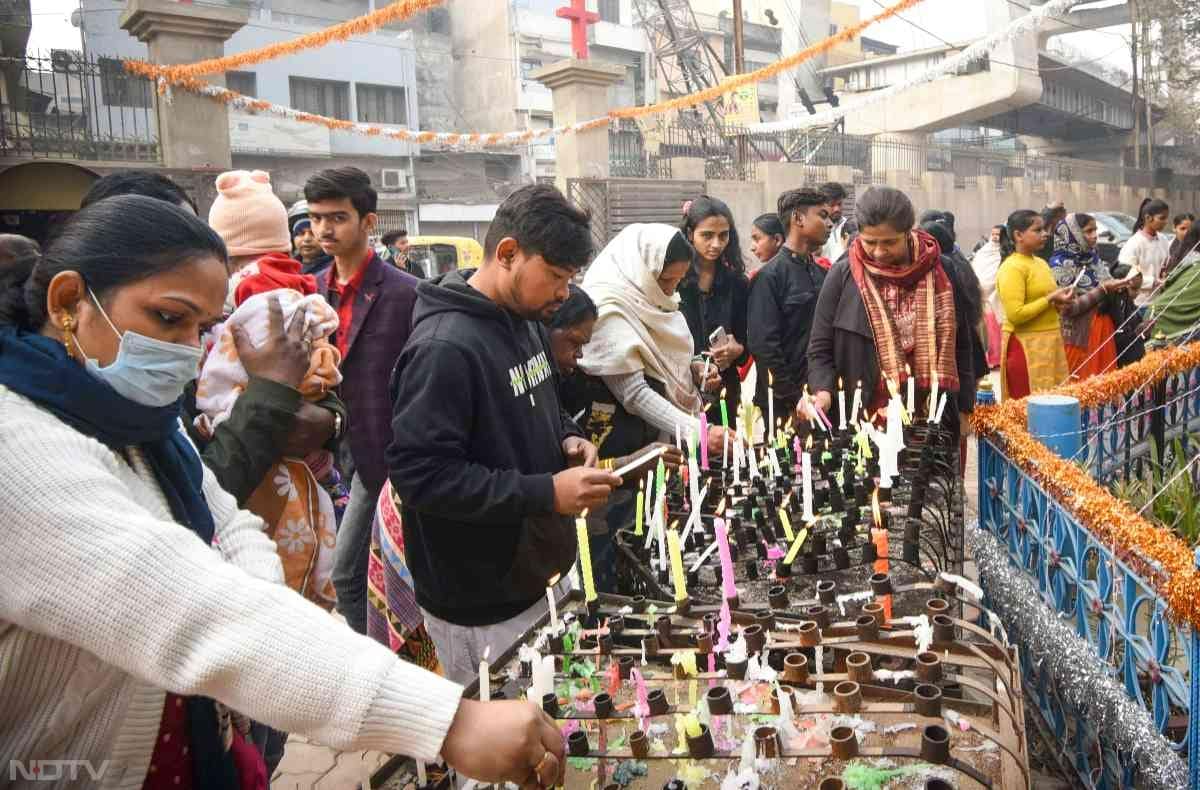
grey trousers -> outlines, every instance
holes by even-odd
[[[462,626],[449,623],[422,609],[425,625],[436,647],[438,658],[447,677],[454,681],[465,685],[478,678],[479,666],[485,650],[490,646],[490,660],[494,663],[497,658],[514,644],[537,620],[546,615],[549,606],[544,599],[523,612],[508,620],[488,626]],[[569,580],[565,575],[555,587],[555,599],[559,601],[569,588]]]
[[[367,626],[367,594],[368,562],[373,522],[380,491],[369,489],[356,472],[352,479],[349,501],[338,532],[332,581],[337,597],[337,609],[352,629],[361,634],[365,634]]]

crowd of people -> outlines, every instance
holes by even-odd
[[[1113,271],[1099,259],[1095,218],[1057,208],[1014,212],[969,259],[959,247],[950,211],[917,212],[903,191],[877,186],[859,195],[850,219],[840,183],[788,190],[749,229],[750,275],[730,206],[706,194],[685,203],[679,224],[634,223],[594,251],[589,217],[547,184],[522,187],[501,203],[485,237],[483,265],[425,280],[407,266],[407,234],[393,230],[375,248],[377,195],[366,173],[350,167],[317,172],[305,183],[304,200],[286,209],[263,171],[222,173],[206,222],[184,190],[160,174],[130,171],[100,179],[44,250],[22,237],[0,237],[0,472],[8,527],[0,541],[0,699],[0,756],[103,760],[122,786],[266,787],[292,732],[344,750],[373,749],[431,760],[439,753],[466,776],[546,788],[560,779],[564,760],[562,734],[540,708],[518,701],[474,702],[461,697],[487,655],[500,653],[547,612],[546,593],[565,595],[578,550],[571,518],[586,511],[596,587],[617,591],[615,532],[632,521],[640,468],[622,478],[613,473],[653,448],[674,468],[704,414],[709,452],[720,456],[749,400],[765,419],[804,427],[818,409],[840,422],[848,391],[873,419],[895,386],[947,394],[942,427],[964,442],[979,380],[999,366],[1003,397],[1015,398],[1136,359],[1151,316],[1144,307],[1169,279],[1199,259],[1200,227],[1181,213],[1168,239],[1166,203],[1148,199]],[[751,368],[758,385],[742,392]]]

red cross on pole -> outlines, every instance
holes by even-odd
[[[570,20],[572,31],[572,47],[575,58],[582,60],[588,59],[587,27],[601,20],[599,14],[586,10],[586,0],[570,0],[571,5],[556,9],[556,16]]]

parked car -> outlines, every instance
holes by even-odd
[[[482,246],[474,239],[467,237],[439,236],[410,236],[408,254],[410,265],[416,265],[421,267],[427,278],[433,278],[455,269],[478,268],[482,263],[483,253]]]
[[[1116,212],[1087,212],[1096,219],[1098,228],[1097,243],[1097,248],[1102,260],[1111,265],[1117,262],[1121,247],[1132,237],[1135,219],[1127,214]]]

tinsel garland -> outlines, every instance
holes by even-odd
[[[748,128],[751,133],[767,133],[831,125],[835,121],[857,111],[891,99],[909,89],[953,73],[975,61],[979,60],[1002,43],[1039,27],[1046,18],[1068,11],[1071,7],[1078,4],[1081,0],[1052,0],[1042,6],[1033,8],[1029,13],[1013,21],[1006,26],[949,57],[912,79],[872,93],[867,98],[819,113],[752,125]]]
[[[1058,696],[1069,708],[1069,715],[1093,728],[1108,745],[1138,765],[1138,787],[1154,790],[1183,790],[1188,787],[1188,769],[1165,738],[1158,732],[1149,713],[1133,700],[1088,643],[1044,603],[1025,573],[1011,564],[1007,552],[996,537],[974,525],[967,526],[967,538],[986,593],[986,603],[1002,620],[1012,640],[1020,644],[1026,658],[1052,679]]]
[[[994,441],[1018,467],[1047,491],[1062,507],[1118,557],[1146,579],[1165,602],[1169,618],[1200,630],[1200,574],[1197,570],[1192,549],[1171,530],[1146,520],[1126,502],[1116,498],[1080,466],[1058,456],[1028,432],[1025,399],[975,409],[971,423],[980,437]],[[1153,352],[1134,364],[1111,373],[1050,391],[1078,398],[1085,409],[1120,400],[1130,393],[1200,365],[1200,342]],[[979,496],[990,496],[989,492],[981,490]]]
[[[188,64],[160,65],[134,60],[123,60],[124,68],[131,73],[159,82],[160,86],[180,83],[184,80],[236,70],[310,49],[322,47],[334,41],[344,41],[353,36],[369,33],[385,25],[401,21],[443,4],[446,0],[396,0],[391,4],[372,12],[320,30],[287,41],[279,42],[248,51]]]

